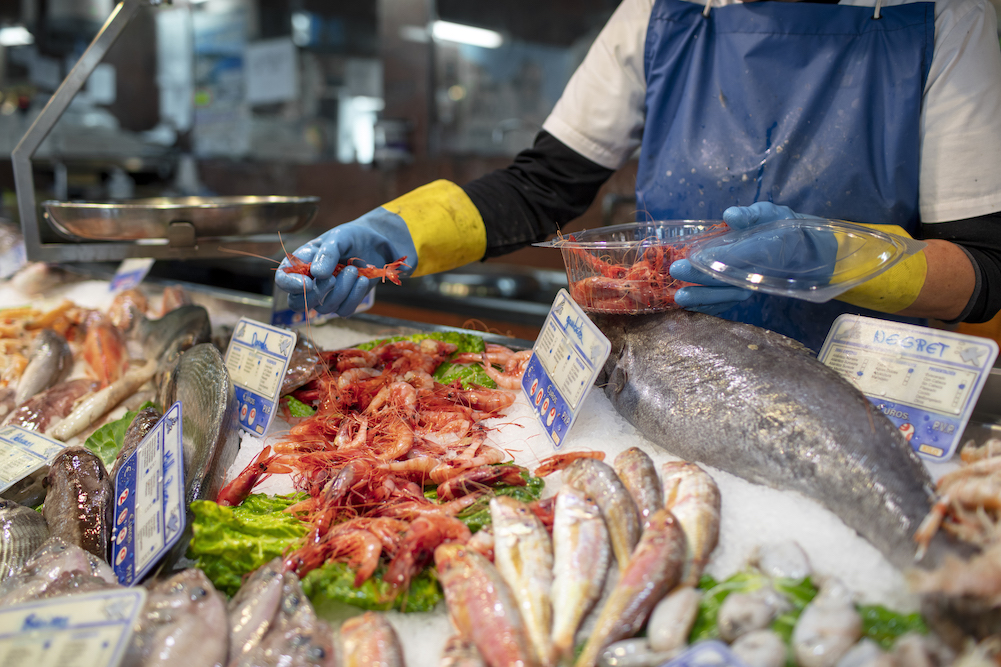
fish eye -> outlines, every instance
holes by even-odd
[[[203,587],[199,587],[194,588],[191,592],[191,599],[194,600],[208,596],[208,591]]]
[[[320,662],[326,658],[326,651],[322,647],[316,646],[309,651],[309,659],[315,662]]]

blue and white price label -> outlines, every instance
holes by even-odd
[[[123,261],[117,270],[109,285],[109,291],[116,293],[122,291],[134,288],[141,284],[151,269],[155,261],[153,258],[130,258]]]
[[[141,579],[180,538],[186,523],[182,428],[182,405],[177,401],[143,439],[139,446],[120,467],[115,480],[114,529],[111,548],[113,569],[120,582],[127,587]]]
[[[73,665],[86,665],[90,667],[114,667],[120,663],[130,642],[135,624],[145,602],[146,590],[136,587],[93,592],[36,601],[0,609],[0,664],[7,666],[62,667]]]
[[[746,663],[737,658],[726,645],[718,641],[712,640],[697,643],[677,657],[665,663],[661,667],[746,667]]]
[[[0,427],[0,492],[4,491],[49,463],[66,445],[35,432],[16,426]]]
[[[536,342],[522,379],[522,388],[555,449],[560,448],[577,417],[581,406],[610,352],[610,342],[570,297],[566,290],[561,289],[558,294]]]
[[[260,323],[243,317],[236,326],[225,356],[226,365],[234,384],[239,413],[239,422],[242,428],[255,435],[261,435],[266,432],[274,416],[282,385],[297,339],[296,332]]]
[[[953,455],[998,353],[998,344],[993,340],[919,326],[853,315],[842,315],[836,320],[818,358],[851,382],[898,427],[916,452],[928,460],[945,461]]]

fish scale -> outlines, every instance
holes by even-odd
[[[797,342],[765,329],[680,310],[644,316],[593,316],[596,323],[611,342],[612,350],[599,381],[614,408],[651,441],[683,459],[701,462],[756,483],[783,490],[795,490],[821,503],[880,550],[890,562],[901,568],[914,564],[916,548],[912,536],[932,505],[932,483],[923,465],[896,427],[853,386]],[[956,548],[937,535],[921,565],[934,565],[946,551]]]

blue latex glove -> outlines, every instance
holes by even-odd
[[[356,258],[365,264],[380,267],[404,257],[408,267],[401,267],[400,276],[409,275],[416,263],[416,252],[409,234],[400,218],[381,208],[370,212],[354,221],[335,227],[297,249],[292,254],[304,262],[311,262],[310,276],[284,272],[284,268],[291,264],[285,258],[276,272],[275,281],[279,288],[289,293],[289,307],[300,312],[313,307],[320,313],[334,313],[342,317],[350,316],[366,296],[371,286],[371,280],[359,275],[351,260]],[[335,277],[331,275],[338,263],[350,264]]]
[[[801,233],[789,233],[774,237],[747,240],[725,247],[721,252],[728,262],[742,261],[752,265],[762,265],[762,260],[767,259],[766,265],[786,267],[790,275],[804,276],[803,267],[821,264],[836,257],[837,242],[833,235],[805,231]],[[679,289],[674,298],[680,307],[713,315],[719,315],[749,297],[752,291],[721,282],[694,268],[686,258],[673,263],[670,268],[671,277],[698,285]],[[722,215],[729,228],[740,230],[756,225],[786,219],[806,219],[816,217],[797,213],[786,207],[767,202],[758,202],[747,207],[728,207]]]

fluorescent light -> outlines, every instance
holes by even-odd
[[[432,36],[438,40],[456,42],[486,48],[497,48],[504,42],[501,34],[495,31],[443,21],[435,21],[432,26]]]
[[[34,43],[34,37],[25,27],[21,26],[0,27],[0,46],[20,46],[29,45]]]

